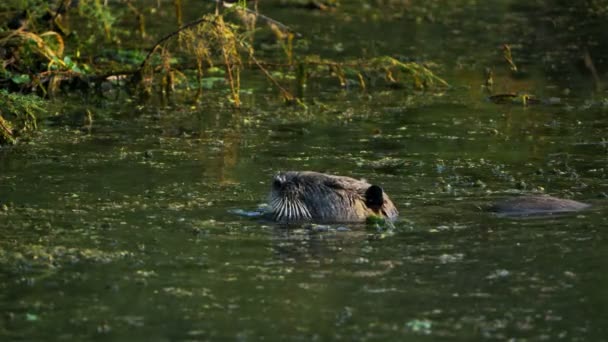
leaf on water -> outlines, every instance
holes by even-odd
[[[264,214],[260,211],[248,211],[241,209],[232,209],[227,211],[238,216],[251,217],[258,217]]]
[[[38,321],[39,317],[36,314],[26,313],[26,321],[32,322],[34,321]]]
[[[429,334],[431,333],[432,323],[431,321],[423,319],[421,320],[417,319],[413,319],[406,323],[406,328],[411,331],[413,332],[425,334]]]
[[[206,77],[202,79],[201,80],[201,84],[203,88],[208,89],[212,89],[216,83],[225,83],[225,78],[223,77]]]
[[[498,269],[500,270],[496,270],[486,277],[486,279],[492,279],[505,278],[509,276],[510,276],[510,272],[508,270],[504,269]]]
[[[165,293],[178,297],[191,297],[193,296],[193,292],[186,290],[182,288],[174,287],[166,287],[162,289]]]
[[[19,74],[11,77],[11,81],[16,84],[26,84],[31,82],[31,79],[29,75],[25,74]]]

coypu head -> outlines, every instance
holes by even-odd
[[[290,223],[311,221],[316,222],[364,222],[369,215],[376,215],[391,219],[396,219],[398,212],[391,200],[381,187],[348,177],[336,176],[314,172],[298,172],[292,171],[278,173],[273,179],[269,199],[269,203],[273,219],[279,222]]]

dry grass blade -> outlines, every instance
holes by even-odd
[[[15,30],[0,40],[0,46],[10,46],[14,48],[20,48],[26,46],[33,47],[35,53],[49,61],[49,67],[54,64],[58,64],[62,67],[66,67],[66,66],[62,59],[64,48],[64,42],[61,36],[57,33],[53,31],[48,31],[38,35],[32,32],[20,30]],[[45,37],[53,37],[57,46],[53,47],[50,43],[45,40]]]
[[[431,70],[420,64],[415,62],[403,62],[391,57],[386,56],[374,59],[371,63],[378,67],[386,69],[388,74],[392,75],[392,68],[397,68],[397,70],[408,73],[416,80],[419,80],[428,85],[433,85],[436,83],[442,86],[448,87],[449,85],[446,81],[434,74]]]
[[[5,119],[0,114],[0,144],[8,143],[13,144],[15,143],[15,137],[14,137],[12,125]]]

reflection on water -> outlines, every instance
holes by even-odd
[[[456,35],[469,46],[504,39],[483,31],[476,42],[473,28],[484,23],[492,28],[501,14],[518,23],[528,18],[524,8],[513,12],[487,11],[482,6],[475,23],[462,22],[462,31],[455,32],[450,20],[422,15],[410,42],[426,45],[419,56],[430,54],[446,63],[454,87],[441,94],[404,94],[400,89],[362,93],[309,92],[324,103],[322,107],[291,108],[264,100],[251,109],[235,112],[211,106],[198,108],[176,104],[169,108],[150,108],[130,117],[135,110],[118,104],[84,132],[68,123],[48,126],[33,142],[0,152],[0,305],[4,314],[0,322],[2,340],[86,340],[96,337],[120,340],[312,339],[385,340],[453,338],[459,339],[603,340],[608,334],[605,327],[608,280],[604,271],[608,259],[605,132],[608,125],[604,107],[585,91],[585,83],[568,85],[575,90],[558,105],[523,106],[490,104],[480,87],[484,74],[466,65],[495,63],[495,51],[465,56],[462,46],[444,46],[445,36]],[[279,226],[258,217],[234,214],[253,211],[267,196],[272,175],[279,170],[313,170],[363,178],[383,186],[395,202],[402,216],[391,235],[363,225]],[[520,219],[498,217],[482,209],[494,200],[536,190],[593,203],[592,209],[568,215]],[[562,94],[563,84],[544,76],[542,67],[527,59],[528,79],[510,85],[539,89],[538,96]],[[381,29],[372,23],[362,36]],[[524,49],[513,53],[528,58]]]

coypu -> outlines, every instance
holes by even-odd
[[[526,196],[518,197],[507,199],[492,205],[488,210],[504,215],[512,216],[523,215],[542,215],[558,213],[565,213],[579,211],[591,206],[588,204],[572,200],[559,198],[547,195],[528,195]]]
[[[276,221],[284,223],[292,223],[312,221],[317,223],[342,222],[363,222],[370,216],[375,215],[392,220],[398,216],[398,212],[393,203],[379,186],[370,184],[363,180],[359,180],[348,177],[330,175],[316,172],[306,171],[301,172],[292,171],[288,172],[280,172],[274,177],[269,198],[269,202],[272,218]]]

